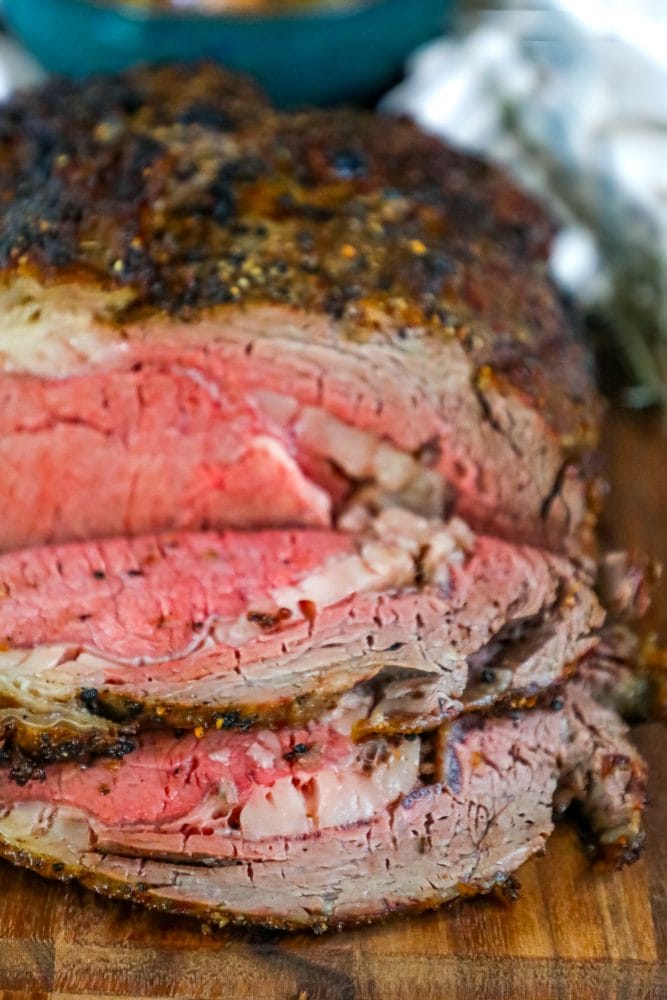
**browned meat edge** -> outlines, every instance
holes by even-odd
[[[468,684],[460,696],[447,695],[446,676],[416,670],[380,669],[375,678],[358,686],[371,689],[375,696],[366,721],[358,723],[355,732],[359,740],[378,734],[419,733],[436,727],[443,721],[471,711],[496,712],[550,702],[559,686],[577,670],[579,659],[598,641],[589,626],[597,624],[599,610],[586,590],[578,590],[578,600],[546,611],[530,619],[509,622],[488,644],[470,658]],[[0,758],[9,762],[12,774],[19,784],[41,775],[43,767],[54,762],[98,756],[122,757],[134,748],[133,737],[143,728],[208,729],[247,729],[258,725],[298,727],[332,707],[349,687],[324,680],[295,698],[278,698],[272,703],[223,708],[208,704],[186,706],[148,699],[129,703],[112,692],[82,692],[81,705],[61,706],[50,720],[24,710],[0,709]],[[395,684],[401,696],[394,696]]]
[[[323,832],[303,842],[305,853],[293,852],[281,860],[218,867],[185,865],[99,854],[89,847],[85,823],[60,811],[48,820],[29,804],[0,810],[0,851],[7,859],[53,879],[76,879],[101,894],[132,900],[157,909],[198,916],[217,925],[255,923],[287,929],[308,926],[318,931],[368,921],[409,909],[425,909],[465,896],[508,886],[509,875],[530,855],[541,850],[551,830],[551,801],[561,810],[576,799],[604,858],[617,866],[637,858],[643,842],[640,823],[645,797],[645,766],[625,737],[624,728],[614,713],[594,703],[583,687],[572,682],[565,697],[565,711],[515,713],[512,719],[458,723],[445,738],[443,785],[424,786],[393,808],[390,829],[382,818],[340,831]],[[462,853],[461,878],[446,868]],[[494,822],[493,808],[503,810],[504,824]],[[358,893],[360,875],[366,878],[366,893]]]

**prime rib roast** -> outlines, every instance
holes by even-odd
[[[545,273],[550,227],[541,210],[491,168],[447,149],[409,124],[346,110],[280,115],[265,107],[253,91],[212,67],[185,67],[76,84],[54,84],[16,99],[0,112],[2,369],[0,385],[1,548],[160,531],[331,524],[350,504],[397,504],[428,516],[457,512],[474,527],[520,541],[571,549],[588,545],[596,498],[594,462],[597,404],[583,351]]]
[[[583,655],[596,647],[604,612],[581,572],[561,556],[473,534],[459,519],[433,524],[411,513],[387,510],[356,535],[319,529],[165,535],[34,548],[0,555],[0,631],[6,646],[0,653],[0,731],[33,759],[54,760],[87,750],[123,753],[131,748],[130,735],[145,726],[246,728],[257,724],[296,724],[320,710],[331,708],[341,694],[366,681],[377,693],[359,732],[419,732],[472,708],[502,700],[516,704],[567,678]]]
[[[620,553],[600,559],[593,532],[601,494],[596,449],[600,408],[585,352],[546,271],[552,222],[496,169],[444,146],[409,123],[349,110],[277,112],[250,83],[209,64],[136,70],[77,83],[53,81],[0,107],[0,721],[0,855],[43,874],[212,921],[323,929],[513,886],[512,872],[548,838],[555,817],[575,801],[600,854],[614,865],[632,861],[641,850],[645,771],[616,709],[644,712],[656,684],[638,671],[634,619],[645,610],[647,571]]]
[[[98,762],[83,772],[73,763],[53,765],[44,783],[31,782],[19,789],[5,777],[0,786],[5,807],[0,815],[0,854],[53,878],[76,878],[100,892],[201,916],[216,924],[258,922],[275,927],[320,929],[382,917],[397,910],[432,907],[459,896],[512,888],[511,872],[533,854],[542,850],[553,826],[553,812],[577,800],[602,853],[615,862],[632,861],[641,845],[640,820],[644,802],[645,769],[615,713],[596,704],[575,681],[562,699],[545,708],[486,718],[473,714],[417,738],[353,743],[348,732],[364,706],[351,703],[303,729],[233,733],[210,731],[203,737],[144,734],[136,751],[112,771]]]

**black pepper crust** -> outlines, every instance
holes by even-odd
[[[207,63],[138,70],[76,83],[58,80],[16,98],[0,110],[0,269],[8,280],[17,273],[37,275],[45,284],[70,279],[134,290],[131,302],[116,316],[120,323],[153,313],[193,318],[203,309],[238,303],[275,303],[327,313],[341,322],[341,336],[362,337],[388,319],[398,339],[404,326],[420,326],[433,337],[457,337],[475,368],[502,391],[517,391],[539,409],[573,455],[587,450],[595,435],[596,409],[585,357],[546,273],[546,255],[553,227],[542,209],[487,163],[451,150],[410,123],[346,109],[277,114],[250,82]]]
[[[246,706],[222,711],[211,705],[189,706],[152,701],[142,703],[130,702],[108,691],[93,693],[91,688],[79,695],[90,711],[90,718],[83,727],[80,719],[63,717],[49,724],[33,719],[7,718],[0,723],[0,767],[8,763],[11,779],[22,785],[32,779],[40,779],[49,765],[70,760],[87,761],[96,757],[120,759],[135,749],[137,735],[144,730],[201,731],[201,737],[207,729],[245,731],[256,726],[301,728],[326,711],[334,708],[339,694],[324,691],[290,701],[278,701],[272,706]],[[558,712],[564,706],[559,696],[563,685],[576,671],[576,664],[568,664],[548,688],[539,689],[533,684],[502,695],[481,705],[476,702],[463,707],[459,717],[453,712],[448,722],[463,716],[494,717],[513,712],[546,707]],[[390,739],[398,735],[411,738],[430,730],[419,719],[397,716],[380,727],[358,722],[352,733],[354,740],[362,741],[380,736]]]
[[[4,718],[0,723],[0,765],[8,765],[10,777],[20,786],[33,779],[41,780],[44,776],[44,766],[71,760],[85,761],[98,755],[118,760],[133,751],[136,745],[127,727],[104,725],[92,725],[86,729],[69,723],[67,719],[56,721],[49,725],[39,725],[33,720],[19,718]]]

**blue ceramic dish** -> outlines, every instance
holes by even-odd
[[[264,15],[201,14],[179,11],[151,11],[107,0],[4,0],[4,20],[47,69],[79,77],[95,71],[114,71],[140,62],[209,57],[256,77],[278,105],[287,106],[302,103],[322,104],[373,97],[396,78],[409,51],[441,31],[455,0],[368,0],[343,7],[320,5]]]

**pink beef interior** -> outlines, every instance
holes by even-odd
[[[227,627],[245,619],[250,635],[256,631],[247,615],[278,611],[270,596],[282,588],[293,586],[335,557],[345,557],[356,550],[352,537],[327,531],[271,531],[262,533],[185,534],[27,550],[0,556],[0,634],[12,647],[28,647],[55,642],[81,644],[119,660],[156,660],[183,655],[215,619],[222,642]],[[347,595],[355,589],[353,580]]]
[[[478,398],[470,385],[462,392],[462,361],[453,342],[447,349],[456,355],[446,363],[436,353],[404,354],[385,345],[347,345],[323,319],[280,310],[262,309],[218,322],[138,326],[120,332],[92,326],[81,361],[70,356],[78,335],[50,331],[53,356],[45,361],[30,348],[18,369],[0,374],[0,460],[2,464],[0,550],[39,543],[157,531],[330,525],[335,514],[359,490],[401,498],[401,503],[430,516],[442,516],[448,483],[458,511],[479,526],[494,525],[503,535],[540,538],[540,510],[554,484],[555,442],[547,437],[532,461],[530,476],[511,467],[525,445],[527,453],[543,430],[538,412],[518,409],[509,417],[501,395],[493,404],[493,420],[480,422]],[[568,477],[559,488],[566,508],[548,514],[580,518],[580,502]],[[511,424],[511,438],[493,429]],[[515,504],[514,524],[504,511]]]
[[[546,843],[555,806],[578,800],[596,838],[626,862],[640,851],[645,774],[616,716],[595,703],[573,674],[596,644],[604,615],[590,581],[598,404],[570,318],[545,276],[550,222],[493,170],[445,149],[407,124],[345,111],[283,113],[214,66],[130,72],[126,78],[50,86],[11,103],[3,117],[0,384],[0,755],[0,854],[46,874],[209,919],[324,928],[492,889]]]
[[[366,732],[419,732],[463,711],[463,703],[488,704],[501,694],[521,698],[557,683],[596,641],[595,630],[602,620],[597,598],[564,558],[474,534],[460,521],[431,522],[407,512],[389,510],[368,521],[357,534],[312,529],[254,532],[182,533],[35,548],[0,556],[0,727],[23,726],[24,740],[33,739],[28,730],[56,722],[64,728],[57,738],[67,750],[68,732],[92,740],[98,730],[109,740],[128,736],[109,724],[194,728],[227,719],[229,725],[300,723],[331,706],[342,693],[376,677],[375,699],[361,728]],[[472,656],[489,645],[479,662]]]
[[[4,376],[0,382],[0,460],[3,466],[2,505],[5,512],[13,511],[0,528],[0,548],[10,548],[42,541],[124,534],[135,535],[154,530],[213,526],[326,525],[330,519],[330,498],[302,472],[296,460],[296,448],[288,433],[268,419],[246,394],[224,393],[196,370],[145,368],[52,380],[26,376]],[[101,489],[104,502],[94,502]]]
[[[407,794],[418,782],[419,743],[403,740],[390,745],[381,740],[358,746],[350,739],[350,730],[360,712],[353,699],[347,708],[338,709],[327,721],[314,722],[304,729],[255,730],[247,733],[231,733],[212,730],[199,739],[190,732],[177,739],[167,734],[144,734],[136,751],[119,763],[99,762],[87,768],[74,763],[50,769],[37,794],[44,802],[85,811],[101,832],[113,829],[115,838],[139,845],[145,833],[159,846],[161,836],[190,841],[192,848],[201,837],[216,838],[207,842],[208,849],[228,854],[223,838],[263,839],[282,835],[304,835],[325,826],[343,826],[368,818],[389,805],[400,794]],[[0,799],[33,802],[36,786],[28,785],[18,792],[5,775],[0,778]]]
[[[323,530],[206,533],[184,533],[36,548],[0,555],[0,634],[5,648],[0,655],[15,661],[20,650],[45,650],[40,669],[74,670],[83,687],[160,682],[165,691],[170,683],[213,677],[270,659],[330,650],[330,665],[353,659],[363,651],[367,657],[366,676],[381,669],[383,650],[405,648],[404,667],[451,671],[458,660],[477,650],[511,620],[546,612],[556,601],[559,588],[569,580],[570,568],[562,559],[492,539],[465,534],[466,551],[457,547],[456,526],[433,525],[413,516],[387,513],[372,523],[375,531],[357,536]],[[583,637],[600,616],[590,590],[578,588],[583,615],[574,630]],[[409,643],[416,644],[410,661]]]
[[[91,816],[105,824],[117,826],[160,826],[184,818],[211,793],[217,795],[222,783],[230,783],[233,789],[225,793],[232,806],[245,804],[255,786],[272,787],[278,779],[309,771],[308,761],[299,764],[299,754],[289,757],[294,745],[308,747],[310,763],[314,767],[312,746],[315,742],[317,759],[336,769],[349,765],[352,751],[349,739],[323,725],[311,730],[240,733],[210,731],[200,740],[190,732],[177,739],[163,734],[147,733],[142,736],[140,748],[119,763],[100,762],[88,768],[74,763],[49,770],[39,795],[55,803],[85,809]],[[34,790],[28,784],[17,796],[24,801],[34,797]]]

